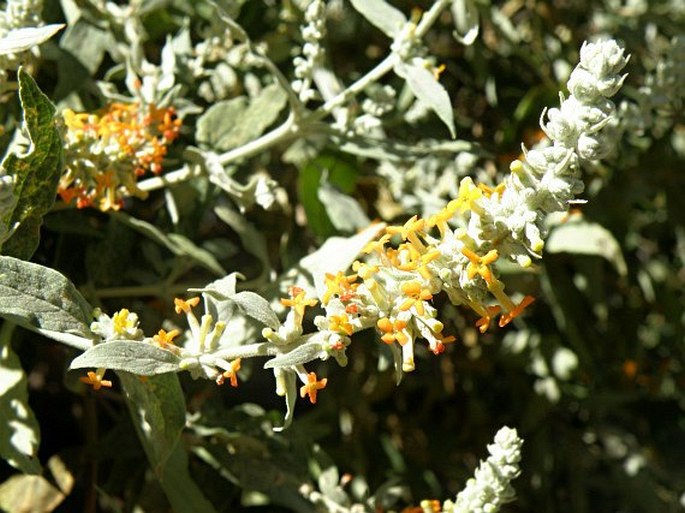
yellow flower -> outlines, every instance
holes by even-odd
[[[358,286],[355,282],[358,276],[355,274],[346,276],[343,272],[340,271],[335,275],[328,273],[325,274],[325,284],[327,288],[322,298],[322,302],[325,306],[333,295],[338,295],[343,302],[351,300]]]
[[[340,315],[332,315],[328,317],[329,321],[329,329],[346,335],[350,336],[354,333],[354,329],[353,325],[349,322],[349,318],[347,314],[342,314]]]
[[[498,252],[494,249],[489,251],[486,255],[482,256],[477,255],[476,253],[467,248],[463,248],[461,251],[463,255],[467,257],[470,261],[466,269],[467,275],[469,279],[473,279],[476,275],[480,275],[485,280],[487,284],[491,284],[494,280],[491,269],[490,270],[489,265],[496,261],[498,257]]]
[[[121,335],[126,333],[128,329],[136,328],[137,320],[134,316],[130,316],[130,311],[127,309],[122,309],[115,313],[112,317],[113,328],[114,332]]]
[[[180,331],[176,329],[166,332],[164,329],[160,329],[158,333],[153,336],[153,342],[157,345],[162,348],[166,348],[174,345],[173,340],[175,338],[180,334]]]
[[[301,318],[304,314],[305,308],[314,306],[319,302],[315,299],[306,299],[306,291],[298,287],[292,287],[290,291],[291,299],[281,298],[280,303],[284,306],[292,308]]]
[[[377,327],[383,334],[380,339],[387,344],[391,344],[396,341],[401,345],[403,345],[407,343],[409,339],[405,331],[408,324],[406,321],[397,319],[391,322],[386,316],[377,321]]]
[[[417,281],[411,281],[401,284],[401,290],[407,297],[399,307],[400,311],[406,311],[414,306],[419,316],[423,316],[425,312],[423,301],[428,301],[433,297],[429,290],[421,287],[421,284]]]

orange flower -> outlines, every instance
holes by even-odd
[[[80,377],[79,380],[84,383],[92,386],[94,390],[98,390],[102,387],[111,388],[113,383],[109,380],[103,380],[104,369],[101,374],[100,372],[89,371],[85,377]]]
[[[306,291],[298,287],[293,287],[290,292],[291,296],[291,299],[281,298],[280,303],[284,306],[292,308],[301,317],[303,317],[306,306],[313,307],[319,302],[315,299],[306,299]]]
[[[182,312],[186,313],[190,313],[191,309],[199,304],[201,298],[197,297],[192,298],[187,300],[184,300],[177,298],[174,299],[175,311],[178,315]]]
[[[501,310],[501,306],[495,305],[497,306],[490,306],[486,307],[484,312],[480,319],[477,320],[475,324],[477,328],[478,327],[481,334],[485,333],[489,327],[490,322],[494,316],[498,314]]]
[[[303,399],[305,396],[309,396],[310,401],[313,405],[316,403],[318,390],[324,389],[327,383],[327,378],[325,378],[318,380],[315,372],[310,372],[307,376],[308,382],[300,388],[300,395]]]
[[[380,339],[387,344],[391,344],[396,341],[401,345],[407,344],[409,338],[404,331],[408,324],[406,321],[395,319],[397,320],[391,321],[386,317],[383,317],[377,321],[377,327],[383,334]]]
[[[490,250],[485,256],[480,256],[468,248],[462,248],[461,253],[469,259],[469,263],[466,269],[467,275],[469,279],[473,279],[477,275],[479,275],[490,285],[494,280],[491,269],[490,270],[489,265],[496,261],[498,257],[498,253],[496,249]]]
[[[237,371],[241,369],[241,359],[239,358],[230,363],[230,369],[225,370],[217,381],[218,384],[223,384],[225,378],[229,379],[231,387],[238,387],[237,375]]]
[[[525,308],[535,301],[534,297],[527,295],[521,301],[516,307],[509,312],[501,315],[499,321],[499,326],[504,327],[514,319],[522,314]]]
[[[153,336],[153,342],[157,345],[162,348],[166,348],[168,346],[174,346],[173,339],[176,338],[180,333],[180,331],[176,329],[167,332],[163,329],[160,329],[158,333]]]

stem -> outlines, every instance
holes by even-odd
[[[278,353],[278,349],[272,342],[260,342],[251,344],[225,348],[212,354],[212,356],[228,360],[233,360],[237,358],[248,358],[252,357],[273,355]]]
[[[296,137],[301,132],[301,127],[295,121],[295,115],[292,111],[284,123],[271,131],[252,141],[240,147],[228,151],[218,156],[219,164],[226,165],[232,162],[253,156],[285,140]]]
[[[340,93],[324,103],[321,107],[314,112],[310,119],[319,120],[325,117],[335,109],[339,107],[362,91],[371,84],[377,81],[394,68],[399,58],[396,54],[392,53],[367,73]],[[438,19],[443,10],[451,4],[452,0],[438,0],[422,17],[415,31],[416,38],[419,39],[423,37]]]
[[[149,178],[138,183],[137,185],[140,190],[147,192],[165,187],[174,184],[183,182],[200,175],[201,171],[200,167],[190,167],[186,166],[181,169],[173,171],[161,176]]]

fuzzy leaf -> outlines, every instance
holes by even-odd
[[[286,412],[283,426],[272,428],[276,432],[280,432],[286,429],[291,425],[294,418],[294,414],[297,397],[297,379],[296,372],[285,370],[283,372],[283,376],[285,383],[285,390]]]
[[[40,435],[38,422],[28,402],[27,380],[18,357],[11,348],[10,341],[14,324],[8,321],[4,321],[0,330],[0,456],[11,465],[25,473],[32,474],[41,474],[41,466],[37,458],[37,453]]]
[[[196,137],[198,142],[216,151],[226,151],[244,144],[261,135],[268,127],[274,123],[287,103],[287,96],[281,87],[276,84],[271,84],[263,89],[253,98],[239,97],[217,103],[211,107],[198,119]]]
[[[393,38],[407,22],[405,15],[400,11],[383,0],[351,0],[353,7],[369,21],[369,22],[382,31],[389,37]]]
[[[260,322],[270,328],[277,330],[280,325],[280,321],[271,307],[268,301],[256,293],[248,291],[240,292],[229,298],[232,301],[237,305],[242,313]]]
[[[0,55],[6,55],[25,51],[44,42],[49,39],[60,30],[64,27],[64,24],[51,24],[41,27],[29,27],[12,30],[4,37],[0,41]]]
[[[314,360],[322,352],[322,345],[318,342],[308,342],[286,353],[277,356],[269,360],[264,364],[264,368],[289,367],[303,364]]]
[[[168,374],[151,377],[143,381],[133,374],[119,371],[118,375],[121,381],[131,416],[150,463],[158,478],[163,479],[166,461],[174,450],[185,424],[185,399],[176,374]],[[112,343],[100,344],[104,346]]]
[[[422,59],[415,59],[410,62],[398,62],[394,68],[397,75],[406,80],[407,84],[415,96],[433,110],[448,128],[452,137],[456,137],[453,112],[450,98],[446,90],[435,77],[432,71],[426,68]]]
[[[476,6],[474,0],[453,0],[451,6],[453,21],[456,29],[453,34],[458,41],[465,45],[471,45],[475,40],[479,33],[479,14]]]
[[[318,192],[318,198],[324,206],[332,224],[337,230],[345,232],[354,232],[369,225],[371,222],[356,199],[341,192],[329,183],[325,182],[320,185]]]
[[[188,461],[186,451],[180,441],[181,432],[185,426],[186,414],[185,398],[176,374],[167,374],[151,377],[144,381],[132,374],[125,372],[118,372],[124,390],[129,411],[138,435],[151,466],[160,481],[173,510],[177,513],[214,513],[214,508],[191,478],[188,469]]]
[[[556,226],[551,232],[545,245],[545,250],[550,253],[566,253],[601,256],[610,262],[621,276],[626,276],[627,268],[620,245],[613,235],[605,228],[598,224],[582,221],[580,222],[570,222]]]
[[[31,76],[20,67],[18,74],[19,94],[24,117],[24,125],[32,145],[28,153],[20,156],[14,153],[7,154],[1,166],[7,173],[15,177],[14,194],[17,199],[17,203],[9,218],[1,220],[10,228],[16,226],[15,232],[2,246],[2,253],[27,260],[32,256],[38,246],[43,215],[49,211],[55,200],[58,182],[62,171],[62,140],[54,120],[55,108],[49,100],[40,90]]]
[[[22,326],[79,349],[85,350],[92,346],[92,341],[95,337],[89,328],[93,309],[81,295],[70,281],[58,272],[40,265],[5,256],[0,256],[0,316],[10,319]]]
[[[91,368],[107,368],[119,371],[126,371],[138,375],[149,376],[175,372],[179,371],[180,358],[173,353],[150,343],[140,341],[120,340],[115,340],[95,345],[71,362],[70,369]]]

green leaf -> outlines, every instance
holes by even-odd
[[[149,376],[168,373],[178,372],[181,359],[172,352],[147,342],[126,340],[115,340],[95,345],[71,362],[70,369],[91,368],[106,368],[121,371],[126,371],[138,375]]]
[[[40,90],[30,75],[20,68],[18,73],[19,95],[24,115],[24,124],[31,143],[29,153],[20,156],[12,152],[6,156],[1,167],[15,179],[14,194],[17,199],[17,204],[8,219],[1,220],[10,228],[16,226],[15,233],[1,246],[4,254],[27,260],[32,256],[38,246],[43,215],[50,210],[55,200],[58,182],[62,171],[62,141],[54,119],[55,108],[49,100]]]
[[[0,41],[0,55],[6,55],[25,51],[46,41],[50,38],[65,26],[64,24],[52,24],[41,27],[30,27],[15,29],[7,33]]]
[[[161,484],[167,498],[172,506],[174,513],[214,513],[216,511],[211,503],[204,495],[202,491],[191,477],[188,467],[188,455],[182,444],[178,442],[168,459],[165,469],[164,476],[161,480]]]
[[[556,226],[551,232],[545,244],[545,250],[550,253],[566,253],[601,256],[610,262],[621,276],[626,276],[627,268],[620,245],[611,232],[598,224],[584,221],[578,222],[569,222]]]
[[[15,325],[9,321],[4,321],[0,330],[0,456],[11,465],[25,473],[32,474],[41,474],[41,466],[37,458],[40,435],[39,424],[28,402],[27,380],[18,357],[13,351],[10,344],[12,333]]]
[[[346,232],[355,232],[369,225],[370,221],[358,201],[354,198],[343,193],[338,190],[328,182],[324,182],[319,188],[318,193],[318,198],[325,207],[330,220],[336,230]]]
[[[0,256],[0,316],[10,319],[24,327],[84,351],[92,346],[92,342],[96,337],[90,330],[93,309],[68,279],[58,272],[40,265],[5,256]]]
[[[91,74],[95,74],[101,64],[109,45],[115,44],[110,34],[106,31],[93,25],[81,17],[74,23],[69,25],[60,41],[60,47],[67,51],[79,61]]]
[[[242,145],[260,136],[268,127],[274,123],[287,103],[287,95],[279,85],[272,84],[262,89],[256,96],[248,101],[244,96],[217,103],[211,107],[197,120],[196,139],[199,143],[217,151],[226,151]]]
[[[389,37],[394,38],[400,30],[407,22],[405,15],[400,11],[383,0],[351,0],[353,7],[371,23],[385,33]]]
[[[280,367],[289,367],[306,363],[316,359],[322,351],[322,345],[318,342],[308,342],[286,353],[277,356],[267,361],[264,365],[265,369]]]
[[[180,234],[172,233],[168,235],[150,223],[133,217],[122,212],[110,213],[116,220],[120,221],[127,226],[148,237],[152,240],[164,246],[177,256],[187,257],[219,276],[225,276],[227,272],[210,252],[198,246],[188,238]]]
[[[175,448],[185,424],[185,398],[176,374],[166,374],[155,376],[142,380],[137,376],[128,372],[118,371],[117,374],[120,378],[129,410],[135,427],[144,448],[149,461],[158,478],[162,479],[166,476],[164,471],[167,460]]]
[[[394,69],[398,76],[406,80],[407,84],[415,96],[433,110],[448,128],[452,137],[456,137],[454,122],[454,117],[450,98],[446,90],[435,77],[432,71],[426,68],[423,59],[418,58],[408,62],[398,62]]]
[[[180,441],[180,436],[185,424],[186,409],[184,396],[176,374],[168,374],[153,376],[142,382],[137,376],[124,372],[118,372],[124,391],[127,403],[133,422],[149,461],[164,490],[173,510],[177,513],[214,513],[214,508],[191,478],[188,469],[188,460],[186,451]]]
[[[471,45],[475,40],[479,32],[479,14],[476,6],[474,0],[453,0],[451,4],[451,8],[453,20],[456,29],[453,34],[458,41],[465,45]]]

